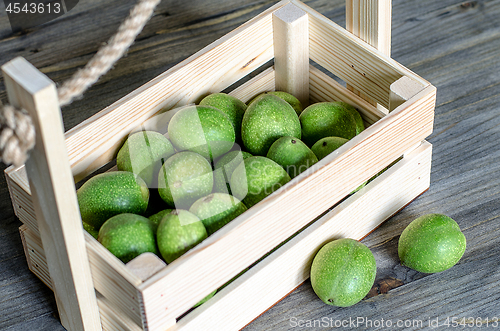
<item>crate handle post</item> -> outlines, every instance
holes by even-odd
[[[346,30],[363,40],[380,51],[384,54],[390,57],[391,53],[391,30],[392,8],[392,0],[346,0]],[[347,83],[347,88],[360,96],[372,104],[377,106],[378,109],[387,114],[388,110],[361,93]]]
[[[391,29],[392,7],[392,0],[346,0],[346,29],[353,34],[379,50],[384,54],[391,57]]]
[[[309,104],[309,31],[308,14],[303,10],[291,3],[275,11],[272,16],[273,30],[273,40],[275,64],[275,89],[281,91],[287,92],[293,95],[301,102],[304,107]]]
[[[32,118],[36,133],[36,144],[26,165],[33,202],[40,233],[53,285],[57,305],[62,325],[69,330],[78,330],[93,331],[102,329],[98,309],[85,243],[73,177],[70,168],[64,135],[64,129],[55,84],[21,56],[2,66],[3,75],[10,103],[14,106],[26,109]]]

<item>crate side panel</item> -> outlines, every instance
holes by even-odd
[[[254,97],[261,93],[275,90],[275,72],[273,67],[267,69],[249,81],[230,92],[229,94],[237,98],[246,103]]]
[[[126,312],[130,319],[134,321],[137,325],[142,325],[142,321],[139,309],[139,298],[136,287],[139,282],[135,281],[135,285],[131,284],[134,280],[125,280],[123,276],[117,274],[117,273],[106,259],[108,251],[98,243],[88,243],[96,240],[86,233],[85,233],[91,269],[95,288],[108,298],[108,302],[113,305]],[[27,247],[26,251],[30,269],[39,278],[52,290],[52,283],[47,264],[45,254],[40,236],[27,227],[23,226],[20,230]]]
[[[40,238],[27,227],[24,225],[20,227],[20,232],[29,268],[40,280],[52,290],[52,281],[49,274],[48,267],[43,249],[41,246]],[[120,331],[124,330],[137,331],[143,330],[140,326],[132,321],[129,317],[116,307],[114,306],[104,297],[100,293],[96,292],[103,330],[108,331]]]
[[[144,301],[144,313],[149,323],[156,325],[162,321],[177,317],[214,289],[218,287],[304,226],[405,152],[430,134],[432,130],[435,100],[435,89],[431,86],[415,96],[391,114],[383,118],[334,152],[297,177],[280,190],[276,192],[246,212],[141,285]],[[193,296],[184,295],[187,287],[193,289]],[[269,222],[269,215],[273,215],[273,222]],[[168,286],[175,283],[176,287]]]
[[[40,237],[28,228],[28,227],[24,225],[19,228],[29,269],[48,287],[53,291],[52,281],[50,277],[49,271],[44,251],[42,245]]]
[[[67,133],[67,144],[69,157],[75,180],[79,180],[113,159],[120,145],[129,133],[143,122],[163,109],[170,109],[198,101],[202,97],[213,92],[218,92],[236,82],[273,58],[272,12],[288,2],[280,2],[255,18],[216,41],[197,53],[82,123]]]
[[[374,123],[386,115],[361,97],[345,88],[327,75],[311,65],[310,68],[310,96],[311,102],[338,101],[343,101],[352,105],[357,108],[366,123],[370,125]]]
[[[225,288],[203,305],[183,318],[168,331],[227,330],[236,330],[242,328],[301,284],[309,277],[311,261],[316,251],[325,243],[333,239],[348,237],[359,240],[365,236],[427,189],[430,182],[431,144],[425,143],[364,188],[349,198],[323,217],[318,220]]]
[[[142,319],[140,311],[140,306],[141,296],[137,289],[141,282],[139,278],[129,272],[125,265],[89,234],[85,232],[85,236],[93,279],[96,290],[106,297],[108,301],[126,313],[137,325],[142,325]]]
[[[15,214],[23,224],[27,225],[30,229],[39,235],[39,231],[33,204],[30,193],[25,191],[22,187],[16,180],[11,177],[11,174],[6,172],[5,174],[10,195]]]
[[[130,319],[127,315],[120,310],[115,307],[104,297],[101,294],[97,293],[97,301],[101,318],[102,327],[103,331],[142,331],[143,328]]]
[[[307,11],[309,15],[310,31],[310,58],[328,70],[371,98],[388,108],[389,100],[390,84],[405,75],[427,86],[429,83],[406,68],[382,53],[375,48],[352,34],[309,7],[298,1],[292,2]]]

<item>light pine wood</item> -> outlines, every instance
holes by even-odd
[[[36,133],[36,144],[26,164],[38,226],[47,256],[47,262],[53,281],[56,300],[62,324],[68,329],[92,331],[101,329],[97,304],[83,235],[83,231],[74,184],[69,164],[64,137],[64,133],[55,84],[23,58],[17,58],[2,66],[2,70],[10,102],[14,105],[26,109],[32,118]]]
[[[317,63],[358,90],[367,95],[375,101],[387,108],[389,104],[390,84],[403,76],[407,76],[420,82],[427,87],[429,83],[406,68],[353,35],[315,11],[298,1],[293,3],[308,12],[310,37],[310,58]]]
[[[290,236],[365,181],[374,175],[432,132],[433,114],[435,103],[435,87],[429,86],[412,98],[406,106],[398,109],[389,116],[384,117],[347,143],[286,185],[283,189],[278,191],[246,212],[139,286],[143,300],[150,304],[143,306],[143,315],[150,328],[154,329],[172,318],[177,317],[209,293],[223,284],[275,246]],[[192,295],[185,295],[185,288],[190,288]],[[273,215],[273,222],[269,223],[269,215]],[[255,245],[255,238],[259,238],[259,245]],[[178,284],[174,288],[167,284]],[[238,256],[237,260],[230,257]],[[336,176],[342,172],[342,177]],[[212,273],[215,268],[218,272]]]
[[[42,243],[39,234],[37,234],[25,225],[22,225],[19,229],[29,269],[48,287],[53,291],[53,284],[49,272],[46,258]],[[128,313],[125,313],[114,304],[108,300],[101,294],[96,292],[97,301],[103,330],[106,331],[129,331],[127,330],[134,331],[142,330],[142,327],[140,326],[131,319]]]
[[[85,232],[85,237],[92,271],[96,290],[106,297],[108,301],[126,313],[129,318],[139,325],[143,323],[140,306],[141,302],[140,294],[137,288],[141,283],[140,278],[135,275],[117,258],[89,234]]]
[[[272,67],[265,70],[249,81],[243,84],[237,88],[228,93],[246,103],[254,97],[261,93],[275,90],[275,71]]]
[[[345,238],[361,239],[384,221],[429,188],[432,145],[424,141],[421,147],[415,150],[357,193],[353,195],[304,230],[292,239],[226,287],[199,308],[178,322],[170,331],[227,330],[237,330],[249,323],[264,310],[285,296],[309,277],[310,265],[316,251],[324,244],[334,239]],[[217,323],[223,319],[226,323]]]
[[[330,77],[311,65],[310,70],[310,94],[311,102],[336,101],[343,101],[352,105],[357,108],[367,126],[371,125],[386,115],[384,113],[356,94],[350,91],[342,86]]]
[[[391,111],[415,95],[422,90],[425,86],[421,82],[417,81],[405,76],[404,76],[391,84],[390,88],[390,92],[389,109]]]
[[[344,237],[361,239],[429,187],[432,145],[424,142],[401,160],[364,188],[319,219],[264,260],[252,268],[219,292],[210,300],[179,321],[170,331],[227,330],[240,329],[253,320],[255,316],[282,298],[292,289],[298,286],[309,277],[309,267],[315,251],[323,244],[333,239]],[[104,314],[103,319],[109,319],[107,325],[116,326],[124,323],[120,311],[111,314],[112,305],[102,297],[99,305]],[[43,249],[39,255],[29,254],[30,265],[37,263],[42,267],[32,271],[41,279],[47,278],[46,266],[44,262]],[[27,240],[27,250],[40,250],[35,240]],[[28,238],[35,236],[24,225],[21,231]],[[129,322],[126,327],[122,326],[118,330],[128,330],[137,325]],[[115,330],[108,326],[104,330]],[[186,288],[187,296],[190,288]]]
[[[363,40],[377,49],[384,54],[390,57],[391,53],[391,30],[392,4],[392,0],[346,0],[346,30]]]
[[[127,268],[135,275],[143,281],[147,280],[149,278],[157,272],[165,267],[166,263],[162,260],[154,253],[147,252],[138,256],[126,264]]]
[[[130,318],[127,314],[117,308],[104,297],[97,292],[97,299],[100,311],[103,331],[140,331],[144,329],[135,323]]]
[[[390,57],[391,52],[392,0],[346,0],[346,30],[350,32],[377,49],[384,54]],[[369,102],[377,106],[377,108],[388,114],[387,108],[373,102],[370,98],[355,90],[351,85],[347,85],[348,89],[361,96]]]
[[[136,287],[141,283],[141,279],[135,275],[119,260],[99,243],[88,233],[84,232],[88,256],[92,273],[94,285],[95,289],[108,297],[108,301],[115,305],[125,312],[136,324],[141,325],[142,321],[140,311],[139,294]],[[24,176],[16,177],[20,174],[23,175],[23,171],[16,172],[11,169],[6,174],[10,183],[11,195],[14,205],[17,205],[16,214],[26,227],[37,236],[40,237],[37,221],[34,210],[31,194],[28,187],[28,192],[22,189]],[[42,247],[40,240],[39,246]],[[16,182],[19,178],[20,182]]]
[[[308,17],[306,12],[293,4],[288,4],[273,13],[273,40],[274,48],[275,90],[289,93],[296,97],[305,108],[309,103],[309,40]]]
[[[410,98],[387,117],[361,98],[337,84],[328,76],[313,68],[309,68],[310,98],[318,101],[343,100],[359,108],[365,121],[373,125],[305,173],[295,179],[283,189],[251,209],[173,263],[162,269],[144,282],[86,232],[85,237],[96,289],[100,292],[112,308],[124,312],[135,325],[142,325],[145,330],[162,330],[201,299],[314,219],[362,183],[414,146],[432,132],[435,88],[408,70],[346,32],[299,2],[293,1],[295,5],[306,11],[316,24],[315,32],[311,30],[309,42],[319,42],[327,44],[336,38],[341,46],[347,48],[358,63],[370,62],[381,81],[371,82],[385,91],[384,82],[388,86],[401,77],[407,76],[422,83],[425,88]],[[209,54],[216,59],[225,59],[225,52],[234,48],[234,41],[243,42],[240,33],[264,34],[268,38],[271,27],[271,13],[289,2],[281,2],[254,20],[238,33],[232,32],[193,56],[111,106],[132,113],[130,106],[148,96],[153,99],[158,96],[157,83],[164,87],[171,87],[178,83],[185,68],[196,63],[200,66],[205,65],[198,58]],[[67,134],[68,141],[77,134],[89,138],[99,129],[120,115],[132,130],[144,122],[145,112],[140,116],[129,118],[119,111],[108,108],[96,116],[98,125],[91,118]],[[231,92],[249,99],[254,91],[273,89],[275,71],[271,68]],[[29,190],[21,180],[17,188],[12,188],[11,193],[21,195],[16,200],[29,199]],[[82,160],[98,168],[110,160],[110,154],[102,159],[95,159],[82,155]],[[328,54],[321,48],[317,48],[318,59],[326,62],[316,61],[328,69]],[[103,146],[109,142],[99,135],[92,144]],[[22,177],[22,168],[11,172],[11,180]],[[320,40],[319,29],[326,29],[327,40]],[[172,105],[182,105],[199,92],[191,92],[189,98]],[[31,218],[26,225],[36,227],[37,221]],[[199,91],[205,89],[207,82],[200,80]],[[276,221],[271,224],[267,221],[271,213]],[[138,114],[150,106],[136,109]],[[297,201],[303,202],[309,208],[303,208]],[[16,208],[20,214],[24,213],[23,208]],[[29,219],[29,210],[22,216]],[[219,75],[226,77],[224,71],[218,71]],[[83,149],[89,142],[81,141]],[[342,171],[344,177],[335,176]],[[91,154],[100,157],[93,149]],[[265,83],[260,88],[256,82]],[[254,245],[257,237],[260,245]],[[378,89],[368,84],[369,89]]]
[[[41,243],[40,235],[35,233],[29,229],[26,225],[22,225],[19,229],[28,266],[31,271],[48,287],[53,291],[53,286],[49,271],[45,254],[43,247]]]
[[[138,125],[163,109],[170,109],[198,101],[205,95],[223,90],[273,58],[272,12],[289,2],[282,1],[198,52],[100,112],[69,131],[66,140],[71,167],[76,181],[80,180],[116,156],[116,152],[126,136]],[[126,116],[133,112],[134,116]]]

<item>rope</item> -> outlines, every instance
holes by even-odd
[[[131,11],[129,16],[120,26],[116,34],[110,38],[107,44],[103,46],[99,50],[83,69],[79,70],[58,88],[59,103],[61,107],[69,104],[76,98],[80,96],[103,75],[108,72],[116,61],[122,57],[150,18],[160,0],[140,0]],[[29,152],[35,144],[35,130],[30,117],[24,109],[17,109],[10,105],[0,106],[0,161],[6,164],[13,164],[17,166],[24,164],[28,157]]]

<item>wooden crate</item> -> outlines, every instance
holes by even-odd
[[[103,110],[66,133],[65,140],[71,173],[77,183],[114,159],[118,149],[129,133],[141,125],[153,129],[165,124],[172,114],[166,110],[196,102],[206,94],[224,90],[275,58],[275,66],[264,71],[229,93],[245,101],[262,91],[284,89],[312,102],[339,100],[347,102],[359,109],[368,128],[279,190],[243,214],[168,266],[156,265],[145,275],[122,263],[87,233],[83,234],[103,330],[235,330],[243,327],[302,283],[308,276],[311,259],[322,243],[341,237],[362,238],[428,188],[430,181],[431,145],[423,140],[432,132],[436,91],[435,87],[389,57],[300,2],[284,0]],[[15,213],[24,224],[20,229],[30,269],[55,291],[62,322],[69,329],[75,313],[58,304],[66,299],[56,278],[46,257],[55,255],[54,241],[47,229],[47,216],[41,217],[41,209],[52,202],[40,198],[43,185],[60,188],[56,178],[32,171],[29,180],[24,166],[5,170]],[[57,100],[50,97],[55,85],[23,59],[15,59],[4,66],[3,71],[11,103],[24,106],[27,110],[42,107],[58,109]],[[207,302],[176,321],[201,299],[251,265],[250,269]],[[403,159],[361,190],[344,200],[354,189],[403,155]],[[61,223],[62,232],[81,231],[79,215]],[[346,82],[347,89],[311,63],[314,63]],[[298,231],[302,231],[257,264],[253,264]],[[70,241],[64,248],[71,262],[73,251]],[[133,263],[146,265],[148,256],[141,256]],[[348,14],[356,9],[351,5]]]

